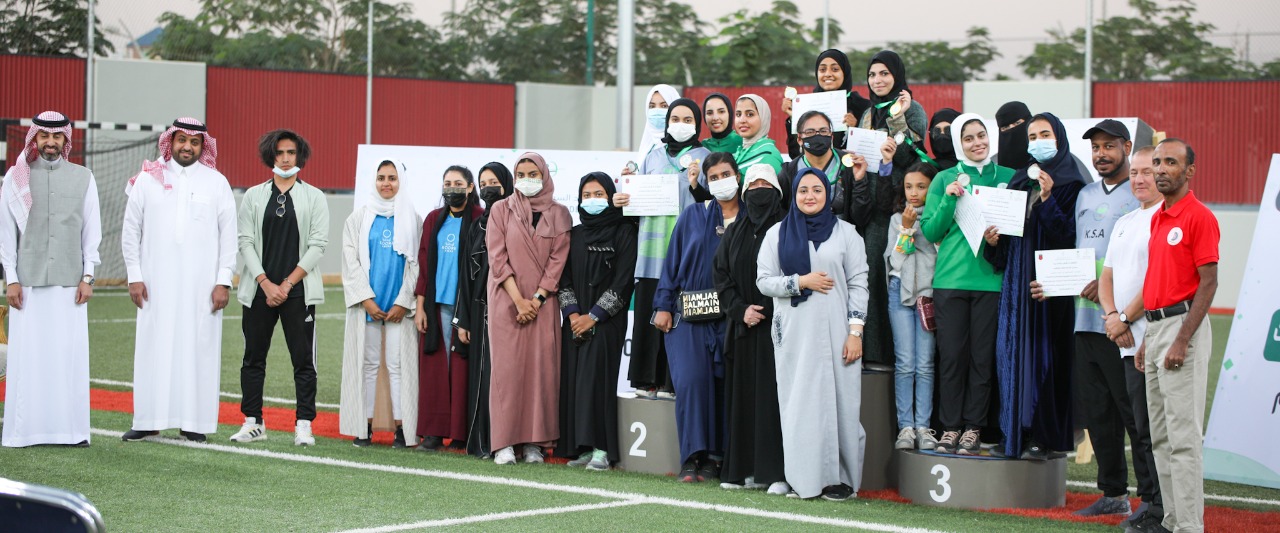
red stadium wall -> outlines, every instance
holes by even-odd
[[[0,55],[0,118],[31,118],[44,111],[51,110],[59,111],[73,120],[84,120],[86,63],[84,59],[10,55]],[[20,135],[17,139],[8,138],[6,154],[2,154],[7,168],[22,150],[23,139]],[[25,127],[21,133],[25,136]]]
[[[307,139],[313,151],[302,178],[317,187],[328,189],[352,189],[358,147],[365,139],[365,77],[358,76],[209,67],[207,77],[207,112],[209,124],[216,124],[220,151],[219,166],[234,187],[248,187],[265,180],[270,174],[257,155],[257,141],[263,133],[276,128],[291,128]],[[374,78],[373,143],[386,144],[492,147],[512,147],[514,132],[514,85],[506,85],[383,78]]]
[[[1199,199],[1204,202],[1257,205],[1263,190],[1272,154],[1280,149],[1280,81],[1244,81],[1240,82],[1100,82],[1093,85],[1093,116],[1140,117],[1154,129],[1185,140],[1195,148],[1197,173],[1191,185]]]
[[[773,114],[769,137],[775,140],[780,150],[785,152],[785,122],[787,117],[781,111],[781,103],[784,96],[785,87],[780,86],[770,87],[690,87],[685,89],[683,96],[692,99],[701,106],[707,96],[716,92],[720,92],[735,100],[742,95],[754,93],[764,98]],[[914,96],[930,115],[938,109],[949,107],[960,111],[963,104],[963,84],[923,84],[910,86]],[[797,87],[802,93],[812,91],[812,87]],[[866,96],[866,88],[861,88],[859,92]],[[709,136],[704,127],[704,138]]]

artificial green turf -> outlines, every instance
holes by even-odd
[[[183,529],[229,531],[320,530],[374,526],[536,507],[553,507],[605,500],[559,493],[277,461],[147,443],[124,443],[98,435],[89,451],[52,448],[0,451],[0,476],[64,487],[86,493],[103,511],[112,529],[126,531]],[[671,478],[626,472],[595,473],[553,465],[501,466],[457,454],[409,452],[384,448],[356,449],[348,441],[320,438],[317,448],[294,448],[290,434],[272,432],[269,441],[248,446],[269,450],[385,464],[516,478],[763,509],[954,531],[1101,531],[1113,528],[869,500],[842,503],[788,500],[756,492],[724,491],[709,484],[676,484]],[[474,524],[459,529],[492,531],[527,530],[707,529],[714,530],[818,530],[822,527],[663,506],[645,505]],[[132,382],[134,325],[132,304],[122,292],[103,290],[90,303],[91,376]],[[342,318],[320,318],[317,327],[320,381],[317,402],[338,404],[343,326]],[[268,365],[266,396],[293,398],[292,368],[278,327]],[[244,349],[239,319],[225,322],[221,390],[239,393],[239,364]],[[1280,501],[1280,491],[1206,480],[1205,492]],[[1210,364],[1209,401],[1214,393],[1231,317],[1212,317],[1215,359]],[[128,413],[93,412],[93,427],[123,429],[130,425]],[[317,308],[318,315],[342,315],[341,292],[329,290],[326,303]],[[1097,464],[1068,465],[1068,479],[1093,482]],[[1212,504],[1275,513],[1276,506],[1208,501]],[[236,427],[223,425],[212,441],[223,444]],[[239,317],[240,307],[233,303],[226,315]]]

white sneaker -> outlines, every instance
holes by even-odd
[[[494,463],[500,465],[508,465],[516,463],[515,453],[512,446],[508,446],[497,451],[494,455]]]
[[[311,422],[306,420],[300,420],[296,422],[294,444],[297,446],[313,446],[316,442],[312,434],[311,426]]]
[[[934,450],[937,445],[937,439],[934,430],[923,427],[916,430],[918,448],[921,450]]]
[[[525,444],[523,447],[524,462],[529,463],[544,463],[544,457],[540,447],[532,444]]]
[[[779,481],[771,484],[766,492],[771,495],[780,495],[785,496],[791,494],[791,487],[786,481]]]
[[[908,450],[915,448],[916,442],[916,433],[913,427],[905,427],[900,430],[895,443],[895,449]]]
[[[606,451],[604,450],[596,449],[592,454],[592,459],[586,466],[587,470],[594,471],[605,471],[610,469],[610,462]]]
[[[767,488],[767,485],[760,483],[756,482],[754,476],[748,476],[744,481],[743,488],[750,490],[762,490]]]
[[[241,429],[230,437],[230,441],[243,443],[248,442],[262,441],[267,439],[265,428],[255,417],[246,417]]]
[[[675,400],[676,396],[673,391],[659,391],[654,394],[657,399],[670,400]]]

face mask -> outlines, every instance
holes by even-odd
[[[803,140],[803,146],[805,151],[814,156],[821,156],[826,154],[830,151],[832,144],[832,136],[826,135],[815,135]]]
[[[531,197],[536,195],[543,189],[543,184],[541,179],[529,178],[520,178],[515,180],[514,188],[527,197]]]
[[[778,191],[772,188],[761,188],[759,189],[750,189],[744,193],[744,200],[749,218],[756,220],[760,219],[767,215],[776,205],[780,204],[781,197]]]
[[[649,124],[655,129],[662,131],[666,122],[667,108],[653,108],[647,110],[647,119]]]
[[[1038,139],[1029,143],[1027,153],[1040,162],[1044,163],[1053,159],[1057,154],[1056,140],[1050,139]]]
[[[935,154],[941,156],[954,156],[954,148],[950,134],[934,132],[930,134],[931,146]]]
[[[709,182],[709,190],[714,197],[720,201],[727,201],[733,199],[738,189],[738,184],[735,178],[729,177]]]
[[[302,169],[296,166],[286,171],[282,170],[278,167],[274,167],[273,170],[274,174],[282,178],[290,178],[294,176]]]
[[[499,186],[481,187],[480,196],[488,206],[491,206],[502,198],[502,188]]]
[[[465,188],[451,187],[443,188],[443,196],[446,203],[449,207],[456,208],[462,207],[466,203],[467,195]]]
[[[589,198],[581,201],[580,206],[586,212],[591,215],[597,215],[599,214],[608,207],[608,200],[603,198]]]
[[[695,124],[675,123],[667,125],[667,133],[677,142],[681,143],[687,141],[695,135],[696,131]]]

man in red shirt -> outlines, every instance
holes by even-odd
[[[1164,196],[1164,206],[1152,217],[1148,267],[1143,290],[1144,307],[1149,325],[1134,365],[1145,372],[1152,443],[1165,510],[1163,524],[1152,524],[1154,531],[1203,532],[1203,470],[1202,461],[1203,425],[1209,362],[1212,344],[1207,314],[1217,288],[1219,229],[1215,216],[1190,191],[1189,182],[1195,175],[1195,153],[1185,141],[1169,138],[1155,148],[1153,166],[1157,188]]]

